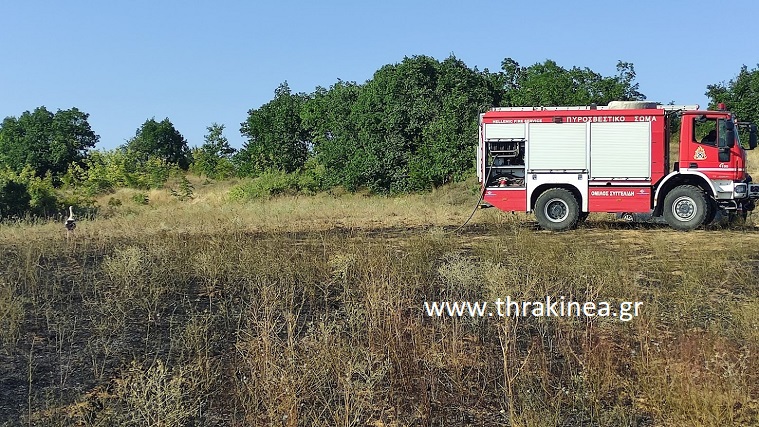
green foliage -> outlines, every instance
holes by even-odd
[[[308,98],[305,94],[292,94],[287,82],[283,82],[275,91],[275,96],[273,100],[257,109],[249,111],[247,120],[241,124],[241,134],[249,139],[243,147],[234,157],[240,176],[255,176],[267,170],[281,170],[287,172],[292,172],[302,167],[308,157],[309,150],[308,141],[308,134],[301,124],[300,112],[303,104]]]
[[[476,139],[478,113],[499,102],[501,89],[495,84],[497,80],[490,73],[468,68],[464,63],[453,56],[441,62],[425,55],[404,59],[400,64],[386,65],[376,72],[372,79],[363,85],[339,82],[328,90],[320,89],[307,101],[302,113],[303,123],[310,132],[310,139],[314,144],[317,161],[326,168],[328,185],[339,185],[353,191],[365,186],[375,192],[398,192],[425,189],[459,179],[473,167],[473,149]]]
[[[59,203],[59,199],[54,186],[52,175],[49,173],[43,178],[31,175],[31,169],[26,169],[26,181],[30,198],[29,205],[29,212],[34,216],[49,217],[54,215],[64,207]],[[22,172],[22,178],[25,176]]]
[[[208,133],[205,137],[205,142],[201,147],[192,149],[192,156],[193,162],[190,167],[190,171],[200,176],[204,175],[210,178],[217,179],[223,179],[228,178],[234,175],[234,166],[231,160],[236,150],[230,146],[228,140],[223,134],[224,126],[215,123],[207,127]]]
[[[311,157],[306,162],[303,169],[295,172],[298,176],[298,180],[300,191],[307,194],[314,194],[320,191],[325,190],[332,187],[328,183],[328,172],[324,165],[320,164],[315,157]]]
[[[57,213],[62,207],[55,190],[51,172],[42,178],[35,175],[35,171],[31,166],[27,166],[18,173],[10,169],[0,172],[0,218],[29,216],[42,217],[48,217]]]
[[[190,182],[185,176],[180,176],[176,185],[171,188],[171,195],[181,201],[185,201],[194,198],[194,186]]]
[[[110,192],[114,190],[117,186],[125,185],[125,181],[121,180],[125,156],[120,152],[93,151],[86,160],[83,165],[74,164],[70,166],[68,172],[63,178],[64,185],[68,188],[82,188],[87,192],[92,195]]]
[[[0,219],[24,216],[28,211],[31,198],[26,184],[7,176],[4,176],[0,178]]]
[[[421,190],[464,179],[468,172],[472,171],[474,147],[476,142],[478,113],[498,103],[500,96],[489,73],[481,73],[474,69],[469,69],[461,60],[451,57],[442,62],[433,97],[433,111],[422,130],[421,143],[409,161],[409,189],[414,190]]]
[[[43,176],[49,172],[55,175],[63,174],[70,164],[80,162],[86,155],[88,150],[96,144],[99,138],[91,129],[87,120],[89,115],[74,108],[67,110],[59,110],[55,113],[50,112],[44,106],[36,108],[33,112],[26,111],[19,118],[9,117],[4,119],[0,128],[0,165],[19,172],[27,165],[31,166],[37,176]]]
[[[735,78],[726,83],[722,82],[716,84],[708,85],[706,94],[711,100],[710,106],[713,107],[720,103],[725,103],[728,110],[734,112],[740,121],[759,123],[759,64],[756,68],[749,70],[744,64]]]
[[[149,198],[147,194],[143,193],[135,193],[131,198],[133,202],[134,202],[139,205],[145,205],[149,204]]]
[[[135,137],[128,141],[125,148],[135,154],[139,160],[146,162],[151,158],[155,158],[169,164],[173,164],[186,171],[191,163],[190,152],[187,142],[183,136],[176,129],[167,117],[159,123],[153,117],[144,123],[137,131]]]
[[[314,145],[316,152],[315,160],[311,159],[324,170],[324,185],[328,187],[344,185],[354,188],[360,186],[360,157],[362,153],[362,148],[359,144],[359,126],[357,117],[362,114],[357,101],[364,87],[353,82],[339,81],[328,89],[318,87],[301,109],[302,124],[309,132],[309,139]]]
[[[524,68],[509,57],[502,62],[502,71],[495,73],[469,68],[460,60],[452,56],[441,62],[426,56],[405,57],[401,63],[383,66],[366,84],[339,82],[328,89],[320,88],[307,97],[300,114],[300,125],[309,133],[308,140],[313,144],[315,161],[326,171],[323,186],[341,186],[351,191],[364,187],[380,193],[426,190],[447,183],[464,179],[472,173],[479,113],[497,105],[574,105],[605,104],[612,100],[630,100],[645,99],[638,89],[632,64],[620,61],[617,65],[617,76],[605,77],[587,68],[566,69],[551,61]]]
[[[137,188],[142,188],[146,189],[153,188],[160,188],[169,178],[174,173],[182,173],[177,169],[177,165],[159,158],[151,157],[143,165],[143,169],[138,173],[133,175],[134,180],[130,186]]]
[[[259,177],[238,188],[241,198],[267,197],[278,194],[314,192],[338,186],[353,191],[365,188],[377,193],[426,190],[472,176],[479,114],[492,106],[569,105],[605,104],[612,100],[640,100],[646,97],[638,91],[633,64],[619,60],[615,76],[604,76],[587,68],[574,67],[567,69],[550,60],[525,67],[506,57],[497,73],[470,67],[452,55],[441,62],[428,56],[414,56],[382,67],[364,84],[339,81],[328,88],[319,87],[311,94],[293,93],[286,81],[276,88],[273,99],[257,109],[251,109],[239,132],[248,139],[243,148],[236,153],[223,133],[224,125],[211,124],[202,146],[189,150],[187,142],[167,118],[159,122],[152,118],[144,122],[125,146],[113,151],[89,151],[99,139],[90,128],[87,115],[74,108],[51,113],[43,107],[4,120],[0,129],[0,163],[17,174],[12,178],[4,177],[4,193],[19,195],[23,211],[6,204],[5,209],[45,215],[58,209],[54,184],[62,183],[81,200],[123,187],[145,190],[165,186],[168,179],[183,169],[214,180],[234,176]],[[714,102],[727,102],[741,119],[758,120],[759,82],[756,69],[750,71],[744,66],[736,79],[709,87],[707,93]],[[180,183],[171,193],[182,199],[192,198],[192,185]]]
[[[568,70],[560,66],[555,61],[549,60],[524,68],[511,58],[506,58],[502,63],[504,95],[503,106],[563,106],[599,104],[605,105],[614,100],[642,100],[646,97],[638,91],[638,84],[633,82],[636,75],[632,63],[619,61],[617,65],[617,76],[606,77],[587,68],[572,67]]]
[[[67,188],[78,190],[89,196],[108,193],[118,188],[133,188],[145,190],[162,187],[172,174],[180,174],[179,166],[167,162],[163,159],[150,156],[145,159],[142,155],[128,149],[105,151],[93,151],[85,161],[83,166],[73,164],[63,180]]]
[[[319,190],[319,180],[317,174],[310,172],[306,172],[298,171],[291,173],[274,170],[264,172],[253,178],[232,188],[229,193],[229,199],[235,201],[246,201],[258,199],[264,199],[281,195],[312,194]]]
[[[267,198],[272,196],[290,193],[293,194],[297,193],[297,179],[294,174],[286,173],[279,171],[272,171],[259,174],[256,178],[253,178],[247,182],[238,185],[231,189],[229,193],[229,199],[236,201],[249,200],[263,198]]]

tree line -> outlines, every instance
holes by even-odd
[[[291,175],[316,191],[341,186],[350,191],[366,188],[377,193],[407,192],[425,190],[472,175],[479,114],[494,106],[581,105],[603,105],[613,100],[643,100],[632,63],[618,61],[616,74],[607,77],[588,68],[574,67],[567,69],[550,60],[524,67],[509,57],[503,60],[499,71],[473,69],[453,55],[441,61],[427,56],[413,56],[381,68],[365,83],[338,81],[328,87],[317,87],[312,93],[294,93],[285,81],[275,89],[273,99],[258,108],[251,109],[239,130],[246,141],[240,150],[232,149],[221,125],[211,124],[202,146],[192,148],[168,118],[162,120],[148,119],[137,129],[134,137],[115,150],[93,150],[99,139],[88,123],[89,115],[75,108],[50,112],[44,106],[3,120],[0,131],[0,216],[22,208],[8,205],[9,194],[19,193],[22,184],[30,189],[28,206],[45,211],[55,189],[68,186],[93,194],[111,191],[120,186],[144,188],[159,185],[173,173],[188,171],[213,178],[254,177],[274,173]],[[759,120],[759,70],[743,66],[735,79],[706,87],[712,106],[724,101],[742,120]]]

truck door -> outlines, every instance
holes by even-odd
[[[720,117],[709,117],[705,115],[691,117],[688,132],[683,132],[684,141],[681,141],[680,160],[680,169],[685,168],[703,173],[712,180],[733,179],[736,172],[734,164],[729,148],[727,148],[725,119]]]

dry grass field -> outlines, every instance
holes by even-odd
[[[133,191],[124,190],[102,199],[98,217],[79,221],[74,237],[67,240],[62,223],[0,224],[0,425],[81,426],[273,425],[292,426],[698,426],[759,425],[759,228],[755,218],[740,226],[680,233],[663,226],[626,224],[600,214],[570,233],[539,232],[532,217],[482,210],[462,230],[455,230],[468,216],[478,197],[470,182],[427,194],[391,198],[341,194],[277,198],[249,203],[228,202],[224,196],[232,184],[195,181],[195,199],[180,202],[165,190],[148,193],[149,204],[134,203]],[[491,301],[509,296],[513,300],[537,301],[562,296],[580,301],[642,301],[641,315],[627,322],[602,317],[427,317],[424,301]]]

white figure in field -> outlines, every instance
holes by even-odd
[[[66,221],[65,223],[65,227],[67,231],[67,238],[71,236],[73,232],[76,227],[76,224],[75,219],[73,213],[73,206],[69,206],[69,216]]]

